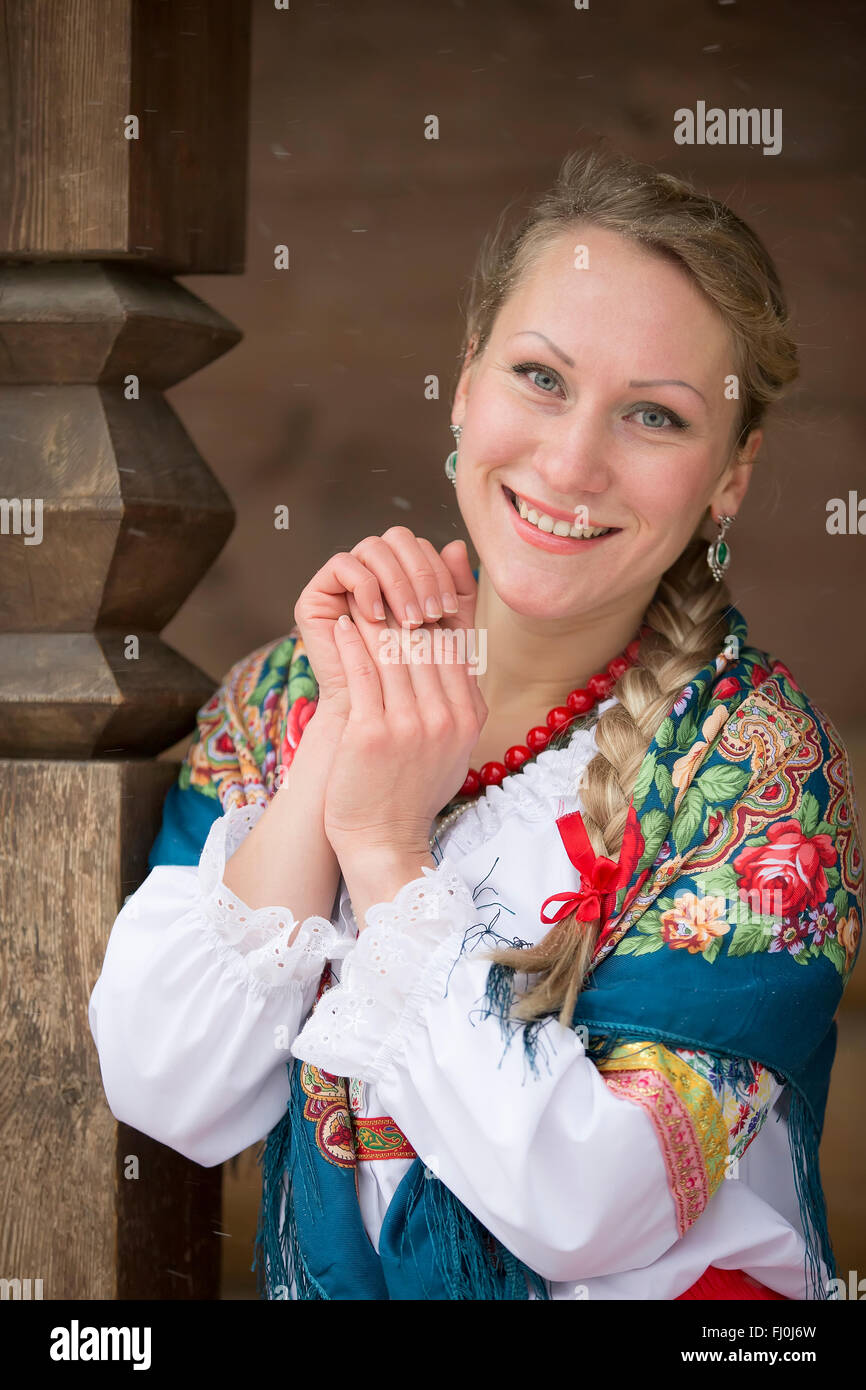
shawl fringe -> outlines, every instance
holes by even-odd
[[[493,1300],[528,1300],[530,1287],[538,1300],[549,1300],[549,1292],[545,1280],[515,1256],[466,1208],[444,1183],[430,1173],[419,1160],[418,1167],[400,1238],[400,1254],[408,1253],[423,1284],[421,1268],[412,1239],[410,1216],[421,1201],[431,1247],[435,1253],[436,1266],[449,1300],[464,1301]]]
[[[310,1301],[330,1301],[329,1296],[307,1267],[298,1235],[295,1202],[301,1200],[309,1211],[313,1203],[318,1211],[323,1210],[320,1188],[309,1148],[303,1143],[293,1142],[294,1133],[302,1134],[303,1115],[297,1104],[295,1086],[291,1084],[289,1102],[282,1118],[269,1133],[260,1158],[262,1173],[262,1192],[252,1271],[256,1272],[259,1297],[266,1299],[271,1297],[271,1291],[281,1287],[286,1290],[286,1297]],[[291,1083],[293,1066],[299,1065],[294,1058],[288,1068]],[[284,1207],[282,1201],[284,1190],[286,1195]]]

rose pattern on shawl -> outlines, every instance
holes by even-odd
[[[711,685],[712,710],[699,724],[686,710],[677,728],[665,719],[638,775],[635,793],[652,878],[622,908],[608,936],[617,952],[638,956],[669,948],[714,962],[722,949],[729,956],[782,953],[801,966],[825,956],[840,975],[848,975],[856,957],[861,925],[856,905],[862,892],[862,865],[849,850],[857,844],[851,812],[850,771],[826,721],[818,723],[795,684],[774,666],[772,678],[763,662],[754,662],[740,676],[724,675]],[[822,764],[832,797],[823,804],[802,782]],[[783,816],[758,835],[770,806],[779,806]],[[690,875],[683,870],[699,835],[705,837]],[[832,757],[828,764],[818,729],[828,733]],[[660,897],[678,879],[686,891]],[[745,698],[732,709],[728,703],[742,691]],[[732,854],[739,835],[739,852]]]
[[[729,900],[715,893],[684,891],[673,897],[661,896],[645,911],[636,924],[636,934],[623,939],[617,949],[621,954],[644,955],[667,947],[676,950],[684,949],[691,955],[700,955],[710,963],[715,960],[732,926]]]
[[[829,834],[806,836],[799,820],[791,819],[769,826],[766,844],[746,848],[733,858],[733,866],[738,875],[740,895],[744,900],[750,900],[756,891],[759,896],[780,894],[780,914],[787,915],[799,913],[802,909],[821,905],[826,899],[828,884],[824,869],[835,862],[836,852]]]
[[[693,878],[696,891],[681,892],[675,897],[658,896],[636,923],[636,934],[623,939],[617,948],[624,954],[645,954],[665,947],[685,950],[712,963],[725,943],[729,955],[746,955],[757,951],[786,952],[801,965],[825,955],[841,975],[849,971],[855,959],[860,925],[856,913],[846,914],[848,898],[844,889],[838,889],[833,900],[796,912],[780,911],[778,889],[752,888],[742,895],[734,864],[725,864]],[[668,863],[664,868],[676,871],[676,863]]]
[[[318,701],[300,695],[292,704],[287,716],[285,732],[281,749],[280,762],[283,767],[287,769],[291,764],[297,750],[304,729],[317,708]]]

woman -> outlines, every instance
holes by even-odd
[[[459,446],[445,464],[481,565],[473,573],[462,541],[441,550],[399,526],[331,559],[300,594],[292,633],[241,660],[200,713],[198,734],[168,799],[148,878],[117,917],[90,1009],[106,1092],[113,1114],[205,1165],[217,1164],[267,1134],[259,1262],[270,1298],[825,1298],[833,1272],[817,1150],[835,1044],[835,1011],[857,954],[863,906],[862,859],[849,763],[835,730],[778,660],[752,647],[725,585],[728,529],[748,489],[765,410],[798,372],[777,275],[759,239],[723,205],[624,157],[576,153],[510,239],[500,226],[482,252],[469,303],[465,350],[451,415]],[[486,638],[486,664],[446,658],[471,634]],[[428,642],[417,662],[395,635]]]

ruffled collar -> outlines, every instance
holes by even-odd
[[[577,728],[568,743],[558,748],[546,749],[516,773],[509,774],[502,783],[488,786],[482,795],[436,836],[436,844],[442,852],[449,845],[461,855],[468,854],[492,838],[512,815],[519,814],[528,821],[556,820],[556,816],[579,806],[578,789],[582,774],[597,751],[594,725],[588,728]],[[614,696],[597,705],[598,715],[618,702]]]

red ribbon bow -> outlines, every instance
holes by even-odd
[[[552,926],[575,910],[579,921],[601,920],[603,927],[596,950],[610,930],[605,924],[614,912],[618,889],[628,883],[644,849],[644,842],[635,809],[630,805],[618,862],[603,855],[595,855],[581,813],[577,811],[557,819],[557,826],[570,861],[580,872],[581,882],[579,890],[550,895],[542,904],[540,916],[542,923]],[[550,903],[562,903],[551,917],[545,916],[545,909]]]

